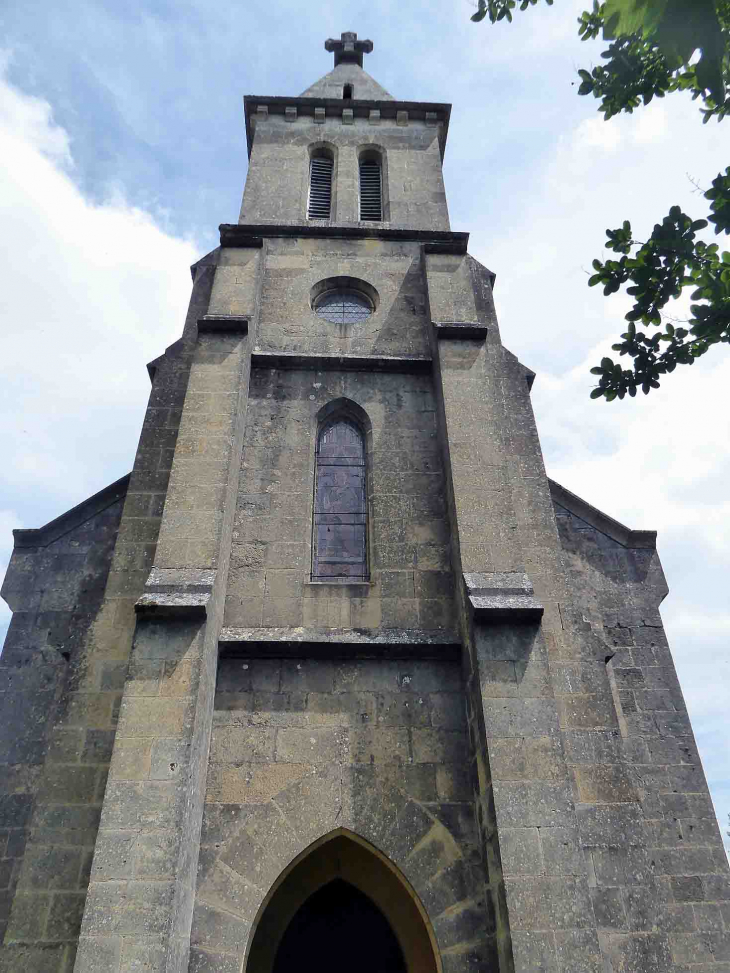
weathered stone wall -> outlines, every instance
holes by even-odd
[[[0,938],[4,937],[21,872],[16,904],[7,940],[16,943],[40,940],[62,942],[73,937],[74,926],[78,926],[114,730],[108,727],[116,697],[108,696],[107,722],[97,727],[75,724],[62,730],[55,728],[61,713],[67,709],[84,670],[83,643],[102,600],[127,485],[126,478],[54,524],[42,530],[23,532],[11,559],[2,594],[14,612],[0,661],[0,844],[3,850],[0,872],[2,876]],[[48,754],[52,762],[70,763],[54,774],[54,766],[43,766]],[[89,802],[76,805],[76,792],[82,789]],[[105,684],[114,674],[108,671],[100,675]],[[25,856],[27,835],[33,839]]]
[[[383,156],[384,224],[393,227],[406,227],[410,229],[449,230],[449,221],[441,164],[438,126],[414,120],[402,125],[384,120],[374,125],[365,119],[356,118],[348,125],[341,118],[328,117],[323,125],[314,123],[310,115],[287,121],[283,115],[271,115],[253,119],[254,138],[240,219],[241,223],[288,223],[307,222],[307,212],[310,148],[325,143],[335,149],[332,223],[353,224],[359,221],[359,190],[358,151],[367,147],[379,147]]]
[[[572,723],[563,732],[567,760],[574,780],[582,845],[588,861],[591,896],[603,951],[619,969],[725,971],[730,960],[730,890],[726,856],[658,608],[667,588],[655,548],[626,546],[556,501],[555,507],[565,566],[573,594],[587,620],[575,622],[594,659],[581,666],[562,667],[555,673],[563,692],[572,692]]]
[[[337,355],[342,354],[400,356],[429,356],[425,294],[422,281],[420,248],[416,243],[360,240],[338,241],[336,249],[331,242],[314,239],[271,240],[267,248],[266,269],[261,298],[261,315],[256,351]],[[363,280],[377,290],[378,300],[376,311],[366,321],[339,325],[319,318],[310,307],[311,288],[319,282],[337,276],[348,276]]]
[[[428,371],[427,323],[418,245],[380,241],[342,241],[334,255],[331,243],[310,239],[274,240],[267,243],[246,430],[232,553],[232,566],[225,622],[228,627],[412,629],[453,633],[453,588],[442,470],[436,431],[432,381]],[[361,409],[367,424],[370,583],[349,586],[310,584],[312,513],[316,438],[323,411],[337,403]],[[337,325],[317,317],[310,307],[310,291],[317,282],[342,274],[365,280],[379,294],[376,312],[362,324]],[[403,370],[392,373],[360,364],[361,371],[341,371],[333,355],[404,357]],[[214,286],[213,296],[218,313],[232,313],[246,284],[229,273],[225,291]],[[299,355],[300,368],[281,368],[281,355]],[[237,265],[241,260],[223,250],[223,264]],[[421,373],[411,374],[413,357],[420,360]]]
[[[340,827],[369,840],[399,868],[418,894],[433,926],[445,973],[481,968],[489,954],[492,932],[483,896],[483,879],[472,801],[462,682],[457,661],[332,658],[222,659],[219,668],[193,931],[191,969],[199,973],[238,973],[262,900],[283,869],[315,840]]]
[[[291,627],[350,629],[416,629],[453,633],[453,587],[447,526],[429,376],[374,373],[256,369],[252,373],[249,409],[234,535],[225,625],[238,628]],[[362,407],[372,424],[368,454],[371,583],[358,585],[310,584],[312,505],[318,413],[324,405],[344,398]]]

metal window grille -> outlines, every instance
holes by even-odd
[[[333,323],[356,323],[367,319],[372,313],[372,303],[363,295],[351,290],[338,289],[324,294],[317,302],[314,309],[318,316]]]
[[[360,161],[359,169],[360,191],[360,220],[382,221],[382,201],[381,168],[380,162],[376,160]]]
[[[310,180],[307,219],[329,219],[331,210],[333,160],[325,156],[319,156],[311,158],[310,169]]]

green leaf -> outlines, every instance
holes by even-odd
[[[609,39],[625,34],[643,33],[650,30],[655,30],[660,23],[666,7],[666,0],[606,0],[604,11],[606,25],[604,29],[604,38]]]

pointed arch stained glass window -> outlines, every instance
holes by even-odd
[[[325,426],[320,433],[317,446],[312,575],[313,580],[333,579],[358,581],[367,580],[367,517],[365,447],[363,434],[353,423],[341,418]]]

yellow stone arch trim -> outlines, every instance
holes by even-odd
[[[334,879],[341,879],[350,883],[373,901],[388,921],[400,945],[408,973],[443,973],[435,936],[428,916],[416,892],[398,868],[372,844],[347,829],[341,828],[329,833],[310,845],[288,865],[274,883],[260,906],[252,927],[244,968],[245,973],[271,973],[279,944],[290,922],[298,910],[313,893]]]

